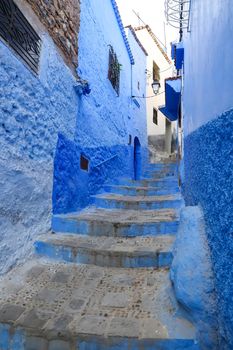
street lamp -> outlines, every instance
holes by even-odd
[[[155,95],[157,95],[161,86],[159,81],[158,80],[154,80],[152,84],[152,88]]]

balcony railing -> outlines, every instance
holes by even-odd
[[[167,21],[170,25],[174,27],[179,29],[183,32],[185,29],[189,30],[190,24],[190,22],[191,0],[165,0],[165,13]]]

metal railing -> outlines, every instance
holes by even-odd
[[[190,19],[191,0],[165,0],[165,15],[168,23],[175,28],[181,29],[183,30],[185,29],[189,29]]]
[[[111,157],[99,163],[91,168],[92,169],[98,168],[100,166],[112,160],[118,156],[116,153],[115,155],[114,155]]]

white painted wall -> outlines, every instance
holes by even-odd
[[[148,136],[157,135],[165,135],[166,129],[166,118],[162,113],[158,111],[158,125],[153,123],[153,108],[158,109],[160,106],[165,105],[165,94],[163,93],[165,89],[165,84],[164,82],[166,78],[173,76],[173,65],[168,63],[168,62],[152,38],[147,29],[137,30],[136,33],[139,39],[146,50],[148,54],[147,61],[147,92],[146,96],[152,96],[154,95],[152,87],[153,79],[153,61],[159,66],[160,70],[160,84],[161,82],[160,94],[151,98],[146,98],[147,104],[147,126]],[[175,127],[175,123],[172,123],[172,131]]]
[[[191,32],[186,34],[185,40],[184,89],[183,101],[185,101],[184,106],[184,128],[186,136],[204,124],[216,118],[225,111],[230,110],[233,106],[232,88],[233,76],[232,64],[233,50],[232,40],[233,34],[233,5],[232,0],[211,0],[211,1],[192,0],[191,23]]]

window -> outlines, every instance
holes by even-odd
[[[80,157],[80,168],[83,170],[88,171],[89,169],[89,160],[85,157],[82,155]]]
[[[158,125],[158,113],[157,109],[153,108],[153,123],[157,125]]]
[[[153,81],[157,80],[160,81],[160,69],[157,64],[153,61]]]
[[[13,0],[0,0],[0,36],[21,58],[33,71],[37,73],[39,65],[40,52],[41,46],[41,41],[39,37],[33,28],[16,5]]]
[[[109,63],[108,74],[108,78],[117,94],[119,97],[120,81],[120,72],[121,66],[118,61],[116,54],[113,49],[111,45],[110,47],[109,52]]]

